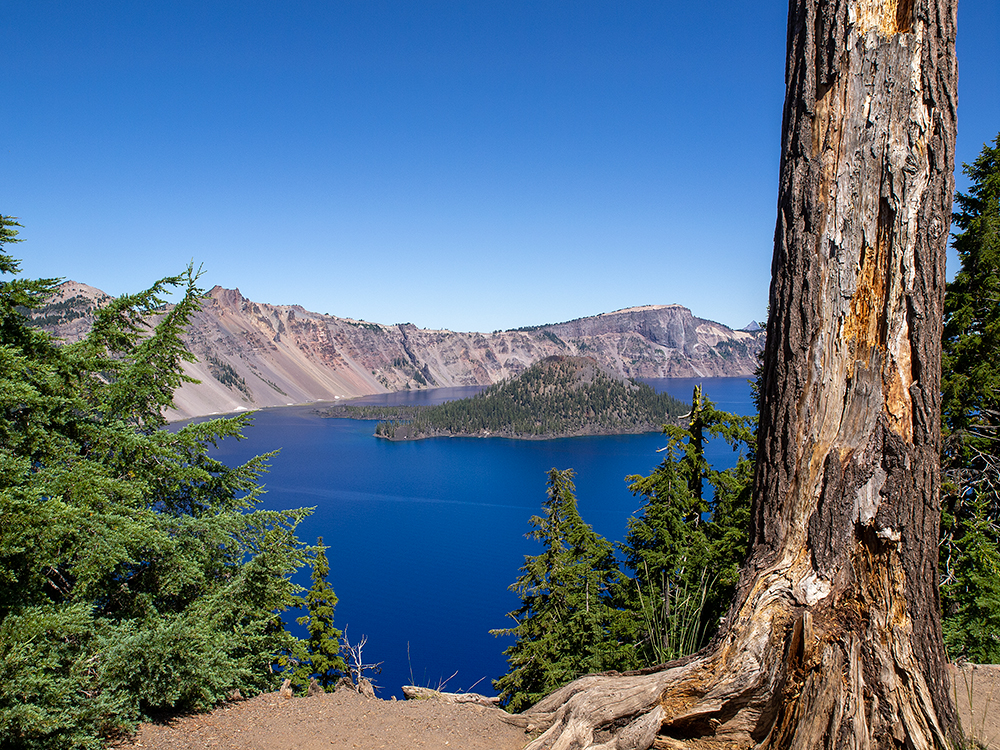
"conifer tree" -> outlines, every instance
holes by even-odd
[[[308,614],[298,618],[296,622],[307,627],[309,635],[302,644],[303,651],[294,672],[293,682],[303,688],[311,678],[315,678],[325,690],[333,686],[337,680],[347,672],[347,666],[340,652],[342,632],[334,626],[334,610],[338,600],[327,578],[330,570],[322,537],[319,537],[312,563],[311,587],[304,597],[304,606],[308,609]]]
[[[617,613],[610,603],[611,590],[616,584],[619,576],[612,546],[581,519],[577,508],[572,470],[551,469],[549,473],[547,499],[543,505],[544,515],[530,518],[533,529],[527,536],[542,543],[544,552],[536,556],[526,556],[520,576],[510,588],[521,598],[521,606],[509,615],[517,624],[513,627],[491,631],[495,635],[513,635],[518,640],[504,652],[509,662],[508,673],[493,683],[503,702],[510,710],[518,711],[532,704],[547,692],[583,674],[617,666],[622,658],[621,650],[611,637]]]
[[[240,435],[247,417],[190,424],[176,431],[158,430],[175,387],[185,379],[180,364],[189,357],[179,336],[202,297],[193,268],[184,274],[162,280],[144,292],[119,298],[97,311],[91,333],[79,343],[62,345],[29,323],[24,311],[37,307],[54,292],[56,280],[0,280],[0,732],[5,748],[85,748],[102,746],[105,737],[128,729],[149,713],[209,707],[236,689],[246,694],[275,688],[274,655],[294,643],[279,618],[298,590],[289,578],[304,558],[293,530],[307,512],[255,510],[266,456],[232,468],[208,456],[209,448],[225,437]],[[3,216],[0,220],[0,275],[16,275],[20,265],[2,247],[17,240],[16,220]],[[178,286],[185,292],[176,304],[166,307],[163,292]]]
[[[1000,497],[996,489],[1000,484],[1000,367],[1000,231],[1000,133],[992,146],[986,145],[977,160],[963,169],[973,182],[968,194],[956,194],[954,246],[962,266],[946,290],[942,361],[942,420],[945,439],[942,458],[944,475],[941,559],[943,630],[951,658],[965,657],[979,662],[1000,662]]]
[[[633,574],[620,591],[620,605],[635,615],[623,621],[631,623],[630,640],[636,649],[634,666],[648,666],[684,656],[699,649],[714,632],[730,600],[746,550],[749,521],[749,490],[752,479],[752,461],[746,449],[752,438],[751,420],[719,410],[696,386],[686,425],[665,425],[664,432],[669,438],[664,461],[647,476],[629,476],[630,490],[644,499],[639,514],[629,520],[625,544],[620,545],[626,566]],[[711,438],[726,440],[735,450],[742,450],[735,467],[722,471],[711,468],[705,456],[705,441]],[[712,489],[712,501],[705,500],[703,486],[707,480]]]

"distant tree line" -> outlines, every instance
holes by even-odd
[[[44,307],[44,311],[40,313],[33,313],[27,308],[19,308],[18,312],[23,315],[30,315],[33,324],[42,327],[54,326],[85,317],[91,313],[93,305],[87,298],[80,294],[71,298],[48,303]]]
[[[215,379],[223,385],[229,388],[238,390],[251,401],[253,401],[253,396],[244,378],[228,363],[213,356],[209,356],[205,359],[210,372]]]

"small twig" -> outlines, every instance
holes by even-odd
[[[443,692],[445,687],[449,681],[453,678],[459,673],[457,669],[450,677],[442,681],[439,678],[439,683],[437,689],[439,692]]]

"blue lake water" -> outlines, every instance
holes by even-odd
[[[540,553],[539,545],[525,538],[529,517],[539,512],[545,496],[547,470],[573,468],[581,516],[606,538],[620,541],[640,502],[627,491],[625,476],[648,473],[659,463],[665,440],[660,434],[568,438],[542,441],[464,438],[442,438],[410,442],[390,442],[373,438],[374,422],[317,418],[313,407],[291,407],[259,411],[245,441],[226,441],[215,454],[231,464],[280,447],[264,480],[267,489],[262,508],[315,507],[313,514],[299,527],[299,538],[311,543],[323,536],[331,568],[329,579],[339,599],[334,620],[353,642],[366,634],[365,662],[383,662],[381,673],[374,678],[381,697],[400,696],[403,683],[437,687],[442,680],[449,691],[470,690],[495,695],[490,682],[507,671],[502,652],[513,640],[489,635],[489,629],[510,626],[506,613],[519,606],[516,596],[507,590],[527,555]],[[720,408],[740,414],[752,414],[749,385],[745,378],[650,380],[652,386],[688,402],[697,383]],[[370,397],[351,403],[430,403],[470,395],[479,389],[441,389]],[[714,466],[733,465],[736,456],[726,445],[709,445],[707,452]],[[302,570],[295,580],[308,587],[309,570]]]

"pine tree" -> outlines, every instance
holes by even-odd
[[[678,658],[697,651],[714,632],[730,600],[746,550],[749,521],[749,490],[752,478],[752,462],[745,449],[734,468],[722,471],[711,468],[705,456],[705,441],[711,438],[727,440],[734,450],[743,450],[752,439],[751,420],[719,410],[696,386],[686,426],[668,425],[663,429],[669,440],[663,462],[647,476],[629,476],[630,490],[644,499],[639,514],[629,520],[625,544],[620,545],[627,567],[634,574],[619,591],[619,603],[635,615],[624,621],[632,623],[629,640],[635,645],[635,666],[648,666]],[[711,501],[705,500],[703,486],[707,480],[713,489]]]
[[[625,567],[633,572],[619,594],[622,605],[635,613],[629,639],[636,645],[635,666],[647,666],[665,662],[695,651],[702,640],[701,612],[706,591],[712,584],[706,558],[708,546],[704,523],[698,523],[700,501],[695,497],[675,455],[671,455],[648,477],[629,476],[631,491],[644,499],[638,516],[629,519],[626,540],[622,546]]]
[[[342,632],[334,626],[334,610],[338,600],[327,579],[330,570],[322,537],[319,537],[312,563],[311,587],[304,597],[304,605],[308,610],[308,614],[297,619],[298,624],[307,626],[309,636],[303,643],[302,657],[294,671],[293,683],[301,688],[306,686],[311,678],[315,678],[325,690],[333,686],[337,680],[347,672],[347,666],[340,652]]]
[[[1000,233],[1000,133],[991,147],[987,145],[974,163],[963,168],[973,182],[968,194],[957,193],[953,223],[959,230],[953,240],[962,267],[946,290],[942,366],[942,419],[945,442],[942,457],[944,475],[941,549],[943,630],[951,658],[965,657],[979,662],[1000,662],[1000,496],[996,490],[1000,476],[1000,368]]]
[[[307,512],[255,510],[266,455],[232,468],[210,457],[207,451],[221,439],[239,435],[248,423],[247,417],[190,424],[176,431],[158,430],[175,387],[185,379],[180,364],[189,357],[179,337],[202,295],[192,268],[184,274],[162,280],[145,292],[120,298],[97,311],[91,334],[78,343],[62,345],[30,324],[23,311],[39,306],[55,289],[55,279],[0,281],[0,731],[4,746],[23,748],[99,747],[105,736],[128,729],[149,713],[209,707],[237,688],[246,694],[275,687],[274,655],[294,643],[279,618],[298,590],[289,578],[304,558],[293,530]],[[16,220],[0,219],[0,243],[16,242]],[[17,274],[20,264],[0,248],[0,274]],[[167,307],[162,294],[173,286],[185,292],[179,302]]]
[[[532,704],[547,692],[585,673],[600,671],[620,664],[622,653],[611,637],[617,613],[610,603],[611,590],[617,583],[619,575],[612,545],[581,519],[577,508],[571,470],[552,469],[549,473],[547,499],[543,505],[544,515],[532,517],[529,522],[534,529],[527,536],[542,543],[543,553],[526,557],[517,580],[510,588],[521,598],[522,605],[509,615],[516,623],[515,627],[491,631],[495,635],[513,635],[518,640],[504,652],[509,664],[508,673],[493,683],[504,704],[512,711],[518,711]]]

